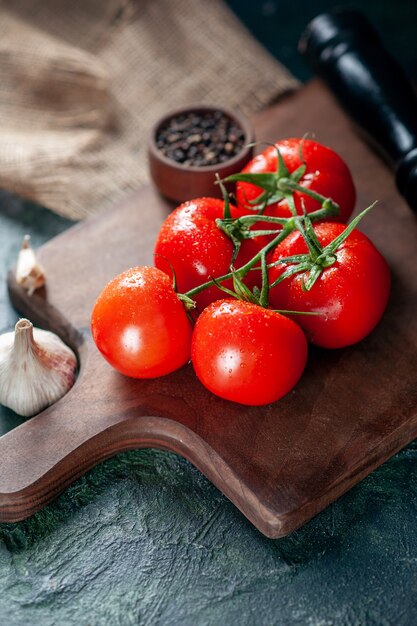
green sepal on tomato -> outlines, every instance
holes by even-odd
[[[154,248],[154,262],[157,267],[176,280],[177,290],[181,293],[185,293],[205,282],[228,273],[234,252],[233,241],[216,225],[216,219],[224,218],[224,201],[212,198],[200,198],[183,203],[166,218],[159,231]],[[236,269],[243,265],[258,252],[260,245],[254,238],[243,241],[234,264]],[[194,297],[198,310],[202,310],[210,303],[224,297],[222,293],[216,286],[211,286]],[[248,210],[242,210],[230,205],[230,215],[233,219],[248,214]],[[258,272],[251,272],[245,280],[251,289],[259,279]],[[232,288],[232,281],[225,281],[224,286]]]
[[[269,268],[269,282],[271,286],[269,297],[270,306],[276,308],[317,313],[313,316],[296,315],[292,316],[303,328],[310,342],[323,348],[340,348],[354,344],[365,338],[375,327],[381,319],[387,304],[390,290],[390,272],[385,259],[366,235],[354,228],[347,238],[330,254],[326,254],[326,250],[337,238],[342,237],[347,227],[343,224],[322,222],[313,226],[315,236],[319,245],[325,251],[322,255],[323,266],[310,269],[292,274],[274,286],[274,284],[284,273],[293,271],[297,265],[297,261],[309,252],[305,239],[300,231],[294,231],[272,251],[268,258],[268,264],[279,263]],[[305,288],[316,269],[317,273],[310,289]]]
[[[197,377],[208,390],[224,399],[247,405],[258,406],[268,404],[280,399],[294,387],[300,378],[305,367],[307,358],[307,344],[304,333],[296,323],[279,313],[245,301],[228,299],[214,302],[203,311],[195,325],[192,341],[192,361]]]
[[[188,362],[190,357],[192,328],[183,304],[175,292],[170,279],[165,273],[154,267],[143,266],[130,269],[117,276],[104,287],[96,302],[92,312],[91,327],[93,338],[99,350],[109,363],[122,374],[136,378],[152,378],[162,376],[172,372]]]
[[[240,173],[244,175],[254,175],[252,183],[239,179],[240,174],[227,178],[236,181],[236,199],[238,207],[242,210],[255,209],[264,190],[269,188],[271,199],[262,214],[278,217],[289,217],[293,214],[287,197],[281,197],[277,203],[273,201],[274,194],[279,193],[278,158],[278,148],[288,174],[284,171],[284,177],[292,176],[305,165],[305,169],[300,178],[296,177],[297,185],[317,193],[326,198],[330,198],[339,205],[339,214],[331,220],[346,223],[353,210],[356,199],[356,191],[349,168],[339,155],[329,148],[313,140],[297,138],[291,138],[279,141],[274,145],[268,147],[250,161]],[[294,190],[292,195],[294,202],[296,213],[301,215],[304,211],[308,213],[319,209],[321,205],[320,201],[298,190]],[[257,175],[260,183],[254,185]]]

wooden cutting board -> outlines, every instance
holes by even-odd
[[[29,297],[9,278],[10,297],[18,310],[36,324],[59,333],[79,353],[80,371],[76,385],[61,401],[0,439],[0,521],[17,521],[35,513],[92,466],[122,450],[144,447],[165,448],[184,456],[202,471],[267,537],[279,537],[289,533],[320,511],[417,435],[417,261],[417,220],[395,190],[392,174],[372,151],[355,135],[349,123],[320,83],[314,82],[267,110],[254,120],[258,140],[271,141],[308,132],[340,153],[351,168],[358,188],[358,211],[378,198],[379,204],[361,226],[385,255],[391,267],[393,280],[391,301],[382,322],[369,338],[352,348],[334,351],[311,349],[306,373],[293,392],[277,403],[265,407],[249,408],[218,399],[203,388],[188,365],[171,375],[159,379],[142,381],[129,379],[117,374],[101,357],[90,339],[89,320],[93,303],[106,282],[126,268],[139,264],[152,264],[153,242],[161,223],[171,208],[149,185],[107,213],[81,223],[43,246],[39,252],[48,277],[47,291]]]

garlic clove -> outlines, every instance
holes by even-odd
[[[46,282],[44,269],[37,259],[36,255],[30,244],[30,236],[25,234],[23,241],[18,257],[16,269],[16,279],[17,283],[27,290],[29,295],[32,295],[35,290],[43,286]]]
[[[77,362],[75,354],[58,336],[51,332],[35,328],[29,320],[23,318],[18,321],[13,332],[6,333],[0,336],[0,403],[16,412],[20,415],[28,417],[34,415],[60,399],[74,385]]]

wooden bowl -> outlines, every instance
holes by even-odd
[[[167,198],[180,203],[192,199],[200,197],[222,197],[219,185],[215,185],[216,172],[222,179],[241,170],[253,156],[253,147],[247,144],[252,144],[254,140],[254,133],[251,125],[245,117],[235,112],[222,107],[201,105],[181,108],[167,113],[155,123],[151,130],[148,142],[148,154],[150,171],[152,179],[161,194]],[[243,147],[236,155],[225,161],[214,165],[195,166],[185,165],[165,156],[157,146],[156,139],[158,132],[169,120],[182,114],[193,113],[215,112],[220,111],[243,129],[245,139]]]

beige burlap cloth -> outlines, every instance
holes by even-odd
[[[123,194],[147,180],[146,137],[153,122],[162,114],[174,107],[197,102],[235,107],[247,113],[256,111],[298,83],[253,38],[221,0],[10,0],[0,2],[0,186],[37,202],[71,218],[81,218],[113,203]]]

